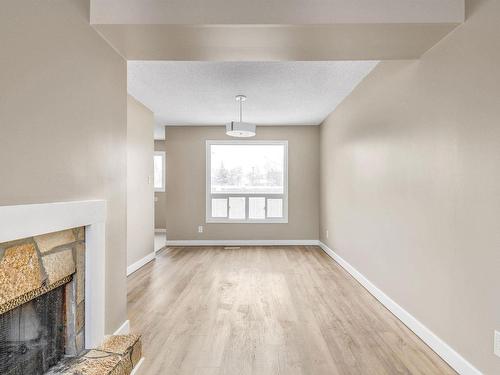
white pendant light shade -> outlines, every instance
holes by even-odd
[[[252,137],[256,135],[256,125],[251,123],[247,123],[242,121],[242,103],[246,100],[246,96],[242,95],[237,95],[236,99],[239,103],[239,121],[234,121],[226,125],[226,134],[233,137],[242,137],[240,138],[248,137]]]
[[[228,124],[226,124],[226,134],[233,137],[252,137],[256,135],[256,125],[254,124],[242,122],[232,122]]]

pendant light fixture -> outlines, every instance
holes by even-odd
[[[226,124],[226,134],[233,137],[252,137],[256,135],[256,124],[246,123],[242,121],[242,106],[243,102],[247,99],[245,95],[237,95],[235,100],[239,102],[239,122],[233,122]]]

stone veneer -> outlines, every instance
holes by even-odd
[[[84,348],[85,307],[84,309],[85,289],[85,229],[81,227],[0,244],[0,314],[4,313],[21,305],[65,283],[66,303],[66,355],[78,355]]]
[[[46,375],[129,375],[140,359],[142,355],[142,347],[139,335],[116,335],[114,336],[109,336],[99,348],[88,351],[81,356],[69,359],[52,368]]]

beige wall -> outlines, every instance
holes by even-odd
[[[243,0],[210,0],[210,7],[202,6],[203,0],[142,0],[91,0],[91,24],[140,24],[233,25],[237,24],[248,25],[292,25],[321,25],[333,23],[344,24],[403,23],[455,23],[462,22],[464,17],[464,0],[419,0],[417,7],[414,0],[337,0],[321,1],[299,0],[254,0],[250,2]]]
[[[335,60],[373,60],[405,58],[418,58],[464,20],[464,0],[330,0],[326,1],[296,0],[210,0],[210,6],[204,6],[204,0],[92,0],[92,25],[129,60],[168,60],[254,61],[285,60],[312,61]]]
[[[493,355],[493,330],[500,330],[500,157],[500,1],[470,1],[470,17],[467,22],[422,57],[420,61],[383,62],[370,74],[321,126],[321,240],[337,252],[377,286],[473,364],[486,374],[500,374],[500,358]]]
[[[167,164],[167,186],[168,198],[166,206],[166,217],[167,239],[172,240],[271,240],[318,239],[319,214],[318,210],[319,200],[319,126],[258,127],[256,140],[288,140],[289,182],[289,224],[205,224],[206,181],[205,176],[206,140],[235,139],[225,136],[224,126],[210,127],[167,127],[166,136],[166,147],[168,151]],[[204,233],[197,233],[198,225],[203,225],[205,229]]]
[[[41,1],[29,0],[7,0],[1,2],[0,21],[0,138],[0,205],[65,201],[99,198],[107,200],[106,251],[106,330],[110,334],[126,320],[126,63],[88,24],[88,1],[78,0]]]
[[[166,229],[166,200],[167,192],[155,192],[155,229]],[[154,140],[154,147],[155,151],[166,151],[165,140]]]
[[[153,172],[153,161],[154,141],[153,134],[155,122],[153,112],[129,95],[127,101],[127,265],[129,266],[145,257],[154,251],[154,195]]]

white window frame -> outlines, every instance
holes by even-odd
[[[222,223],[226,224],[231,223],[243,224],[260,223],[288,223],[288,141],[284,140],[275,140],[271,141],[265,140],[206,140],[206,223]],[[247,145],[249,144],[264,145],[280,145],[284,146],[284,189],[283,194],[260,194],[262,193],[250,194],[221,193],[211,194],[211,145]],[[211,216],[212,212],[211,202],[213,198],[227,198],[229,203],[229,197],[245,197],[245,219],[215,218]],[[267,211],[267,199],[279,198],[283,200],[283,217],[279,218],[249,219],[249,197],[259,197],[266,198],[266,213]],[[228,212],[229,214],[229,205]]]
[[[154,151],[154,157],[157,156],[161,156],[162,158],[162,163],[163,167],[162,172],[162,187],[157,189],[154,185],[154,174],[153,177],[153,181],[154,191],[157,192],[165,192],[166,190],[166,152],[164,151]]]

